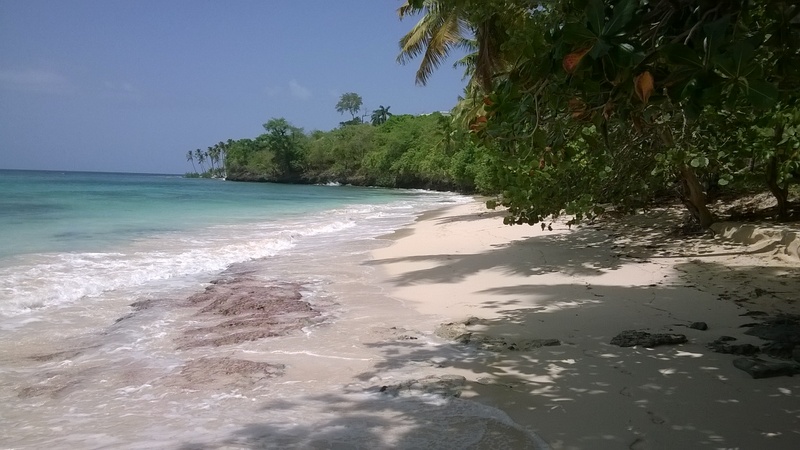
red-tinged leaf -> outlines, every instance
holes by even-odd
[[[562,66],[567,73],[570,74],[574,73],[574,72],[584,56],[590,50],[587,48],[569,54],[564,57],[562,61]]]
[[[634,78],[634,88],[635,92],[641,101],[645,104],[647,104],[651,95],[654,90],[654,80],[652,75],[649,71],[645,71],[639,75]]]

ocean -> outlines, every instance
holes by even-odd
[[[414,221],[423,212],[472,200],[453,193],[336,186],[309,186],[230,182],[168,175],[0,170],[0,442],[4,448],[468,448],[505,429],[505,436],[527,436],[500,411],[468,401],[427,394],[389,398],[379,388],[424,372],[450,351],[434,336],[413,334],[415,325],[427,320],[392,298],[375,282],[375,268],[366,263],[370,250],[390,244],[390,234]],[[412,338],[432,353],[426,358],[409,358],[414,364],[397,364],[397,355],[410,355],[411,349],[396,342]]]

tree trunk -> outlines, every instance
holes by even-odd
[[[788,215],[788,185],[780,186],[778,183],[778,171],[779,157],[782,152],[780,148],[776,148],[774,153],[768,161],[765,173],[767,186],[777,201],[778,215],[778,219],[785,219]],[[775,129],[775,140],[776,146],[782,139],[784,128],[782,124],[778,124]]]
[[[700,225],[704,229],[708,229],[715,221],[714,217],[708,209],[706,203],[706,196],[698,179],[693,169],[686,164],[682,164],[680,168],[680,172],[684,187],[683,198],[684,203],[687,207],[694,218],[697,219]]]
[[[771,192],[777,201],[778,217],[780,219],[785,219],[788,215],[788,186],[780,186],[777,180],[778,176],[778,172],[777,168],[778,164],[778,160],[777,156],[772,156],[767,166],[766,173],[766,182]]]

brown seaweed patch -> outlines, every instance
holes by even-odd
[[[79,380],[66,380],[64,376],[57,376],[38,384],[22,387],[18,392],[18,396],[21,398],[30,398],[44,396],[51,398],[59,398],[64,396],[80,384]]]
[[[57,360],[61,361],[66,360],[72,359],[82,354],[85,349],[72,349],[68,350],[38,355],[33,355],[28,358],[38,362],[47,362]]]
[[[217,281],[200,293],[194,295],[187,299],[183,306],[200,307],[197,315],[206,318],[210,321],[221,315],[229,320],[209,325],[188,329],[178,341],[178,348],[183,349],[204,346],[222,346],[288,334],[309,324],[319,317],[320,313],[311,307],[308,302],[303,301],[301,291],[302,285],[295,283],[266,283],[260,280],[244,277],[238,277]]]
[[[204,357],[190,361],[183,366],[179,374],[171,379],[168,384],[190,389],[207,388],[215,389],[250,388],[266,379],[277,377],[283,375],[284,365],[225,357]]]

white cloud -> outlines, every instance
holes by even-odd
[[[20,91],[61,94],[73,92],[73,87],[67,78],[60,74],[52,71],[40,69],[0,69],[0,88]]]
[[[289,84],[289,91],[292,96],[302,100],[308,100],[312,96],[312,92],[306,87],[302,86],[295,80],[291,80]]]

